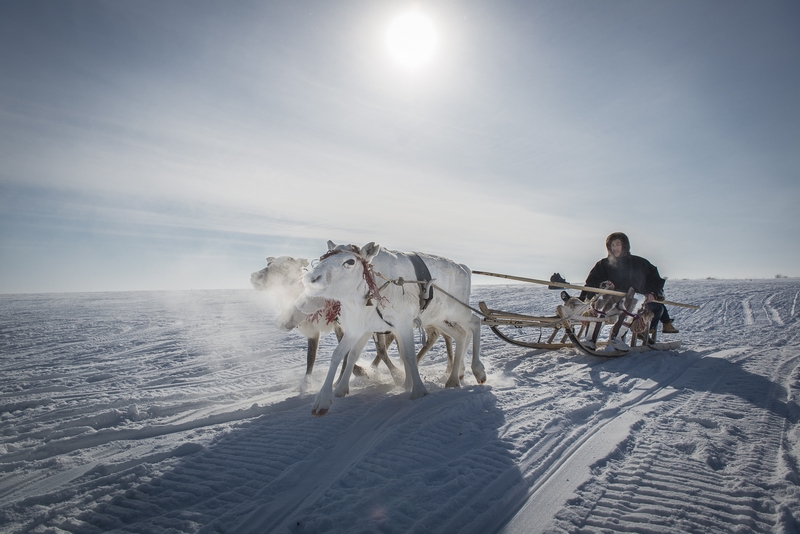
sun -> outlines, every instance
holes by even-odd
[[[399,63],[409,68],[416,68],[428,63],[435,54],[438,44],[438,38],[435,26],[431,20],[419,11],[414,10],[405,13],[394,19],[389,26],[386,35],[386,44],[389,54]]]

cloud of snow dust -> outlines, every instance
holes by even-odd
[[[284,313],[292,309],[296,300],[303,292],[302,278],[308,265],[308,260],[301,258],[295,258],[288,256],[282,256],[277,258],[269,257],[267,267],[251,274],[251,283],[255,289],[263,292],[274,302],[280,313]]]

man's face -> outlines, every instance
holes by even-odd
[[[623,244],[620,239],[616,239],[611,242],[610,249],[612,254],[615,258],[619,258],[623,252]]]

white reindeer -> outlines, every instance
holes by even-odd
[[[251,274],[251,283],[255,289],[266,292],[276,299],[280,312],[275,322],[278,327],[289,330],[296,327],[303,336],[307,338],[307,361],[306,374],[310,375],[313,369],[319,344],[320,334],[334,332],[337,325],[334,321],[328,321],[323,306],[323,313],[311,314],[303,314],[295,308],[294,303],[303,291],[302,278],[304,268],[309,265],[306,259],[283,256],[277,258],[267,257],[267,267]]]
[[[276,320],[276,326],[288,330],[295,328],[307,339],[307,360],[306,375],[311,375],[315,362],[321,334],[335,332],[338,339],[342,340],[343,332],[335,319],[338,315],[335,302],[323,299],[316,301],[312,306],[306,299],[304,311],[300,310],[294,305],[304,289],[302,282],[303,269],[308,266],[308,260],[286,256],[267,258],[267,267],[251,274],[251,283],[255,289],[266,292],[275,298],[279,306],[280,314]],[[377,368],[379,362],[383,361],[397,382],[403,380],[399,370],[388,357],[388,348],[394,340],[393,336],[375,333],[374,338],[377,356],[372,363],[372,368]],[[433,327],[426,329],[426,342],[417,356],[418,361],[427,353],[441,334]],[[448,368],[452,363],[452,341],[448,336],[444,336],[448,358]],[[366,372],[356,365],[354,369],[355,374],[366,376]]]
[[[486,381],[485,369],[479,359],[480,337],[480,321],[466,307],[434,288],[432,298],[422,310],[420,292],[424,290],[419,284],[402,284],[402,280],[416,280],[417,275],[410,255],[384,249],[372,242],[361,248],[354,245],[338,246],[329,241],[329,252],[304,276],[305,294],[298,300],[323,298],[340,302],[340,322],[345,334],[332,355],[327,376],[314,402],[312,414],[325,415],[333,402],[333,396],[345,396],[349,391],[349,378],[354,363],[374,331],[388,331],[394,334],[405,370],[405,388],[411,390],[411,400],[428,394],[420,377],[414,352],[414,331],[415,321],[424,327],[434,327],[455,340],[455,352],[446,387],[460,387],[460,371],[471,336],[473,344],[472,370],[479,384]],[[426,266],[435,284],[461,302],[468,303],[471,290],[471,272],[467,267],[438,256],[418,254]],[[334,393],[333,383],[338,365],[349,352],[350,358]],[[387,280],[398,282],[386,284]]]

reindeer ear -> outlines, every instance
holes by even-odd
[[[380,251],[381,247],[373,242],[370,242],[364,246],[361,250],[361,256],[368,262],[372,261],[372,260]]]
[[[301,267],[305,267],[309,265],[308,259],[300,258],[298,260],[301,266]]]
[[[266,259],[269,266],[272,262],[274,262],[276,258],[274,257],[267,257]]]
[[[336,244],[331,240],[328,240],[327,244],[328,248],[328,251],[331,251],[335,249],[336,248]]]

